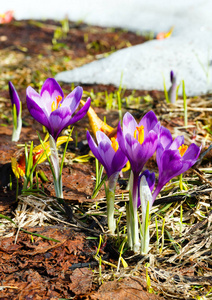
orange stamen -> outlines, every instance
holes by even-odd
[[[112,144],[111,145],[115,152],[117,151],[119,147],[118,143],[114,137],[112,137],[111,140]]]
[[[144,126],[142,125],[138,127],[136,127],[136,130],[134,132],[134,138],[137,139],[140,144],[142,144],[144,140]],[[138,131],[138,135],[137,137],[137,133]]]
[[[62,98],[59,94],[56,98],[57,104],[57,109],[59,105],[59,104],[62,99]]]
[[[56,98],[56,106],[54,101],[53,100],[51,107],[52,112],[57,109],[59,105],[61,100],[62,100],[62,98],[59,94]]]
[[[183,144],[178,148],[179,150],[179,152],[181,156],[183,156],[188,148],[188,146]]]

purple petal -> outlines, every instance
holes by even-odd
[[[89,146],[94,155],[104,167],[109,178],[112,173],[112,160],[115,154],[115,152],[111,146],[111,142],[106,142],[106,140],[103,140],[99,142],[98,147],[91,136],[89,132],[87,132],[87,138]]]
[[[153,155],[156,150],[158,142],[158,138],[156,133],[154,131],[150,131],[148,136],[147,137],[141,145],[140,151],[140,155],[142,155],[145,162]]]
[[[74,113],[77,108],[79,105],[80,101],[82,97],[83,91],[82,87],[78,86],[69,94],[67,96],[62,102],[61,100],[61,107],[68,106],[72,113]]]
[[[154,131],[150,131],[148,136],[146,138],[142,144],[139,144],[136,140],[136,147],[134,141],[134,146],[131,146],[131,151],[130,148],[130,144],[127,150],[128,154],[127,152],[126,154],[131,164],[131,167],[133,171],[139,174],[142,170],[144,166],[144,165],[148,160],[154,153],[157,147],[158,142],[158,138],[156,133]],[[128,140],[126,136],[126,140],[128,143]]]
[[[138,208],[141,204],[140,195],[140,183],[142,176],[145,176],[147,182],[151,192],[152,192],[153,189],[155,184],[155,173],[150,173],[149,170],[145,170],[139,177],[138,184],[138,202],[137,206]]]
[[[113,170],[120,171],[123,169],[126,164],[128,160],[128,159],[121,149],[120,147],[116,152],[112,161],[112,164]]]
[[[106,140],[104,141],[111,145],[113,143],[111,141],[105,133],[101,131],[97,131],[96,134],[96,138],[98,143],[98,145],[101,141]]]
[[[174,73],[171,69],[170,76],[170,80],[173,84]]]
[[[143,156],[140,157],[140,152],[139,151],[141,147],[141,144],[129,134],[128,133],[125,137],[125,150],[124,152],[125,154],[128,158],[130,162],[132,170],[136,173],[140,173],[141,170],[144,164],[143,161]],[[121,147],[121,144],[120,145]]]
[[[151,191],[153,190],[155,183],[155,174],[153,171],[151,174],[149,170],[145,170],[141,175],[140,178],[144,175],[146,178],[146,180],[148,184]]]
[[[193,143],[188,147],[188,148],[186,152],[185,153],[182,158],[184,160],[182,161],[189,160],[194,160],[196,163],[197,158],[198,159],[201,149],[201,147],[199,147]]]
[[[122,152],[120,148],[115,152],[111,145],[111,141],[103,132],[99,131],[97,131],[97,133],[98,147],[95,143],[89,132],[87,132],[87,138],[89,146],[94,155],[100,162],[104,167],[108,177],[109,179],[112,174],[122,171],[120,170],[123,168],[127,161],[127,159],[123,152]]]
[[[41,89],[41,91],[40,95],[45,98],[48,93],[48,97],[49,97],[54,100],[55,100],[57,96],[62,96],[60,97],[64,98],[64,95],[62,90],[60,86],[57,81],[53,78],[48,78],[44,83]]]
[[[133,116],[128,112],[126,113],[125,114],[123,118],[123,132],[124,136],[129,133],[130,134],[133,136],[134,134],[134,130],[135,132],[136,128],[138,125]]]
[[[49,121],[51,128],[50,132],[56,140],[62,130],[66,127],[76,122],[84,117],[84,116],[87,112],[89,108],[91,100],[90,101],[90,97],[80,111],[79,109],[79,111],[72,117],[72,112],[69,107],[65,106],[60,106],[59,108],[52,112],[49,118]]]
[[[170,146],[169,149],[174,150],[180,149],[179,148],[184,142],[184,136],[177,136],[173,142]]]
[[[99,154],[101,158],[102,162],[101,162],[105,169],[108,176],[108,179],[115,171],[112,164],[113,159],[115,155],[115,153],[114,149],[111,147],[112,146],[104,141],[103,141],[99,143],[98,148]]]
[[[159,171],[159,181],[165,184],[171,179],[176,176],[180,174],[179,172],[182,168],[183,165],[181,155],[180,155],[178,150],[165,150],[161,158],[161,163]]]
[[[117,139],[120,147],[129,160],[131,164],[131,167],[134,173],[138,174],[141,172],[144,165],[151,156],[152,156],[156,149],[158,142],[158,138],[157,134],[153,131],[150,131],[148,135],[145,139],[143,143],[141,144],[134,138],[133,134],[129,132],[125,134],[123,132],[121,129],[121,126],[119,122],[117,130]],[[131,132],[135,124],[134,118],[128,113],[126,113],[124,118],[125,120],[125,126],[123,122],[123,131],[126,124],[131,127]]]
[[[30,86],[28,86],[26,90],[26,92],[27,100],[31,99],[31,101],[35,102],[37,105],[38,106],[44,111],[47,117],[49,116],[51,112],[51,107],[50,110],[46,108],[46,104],[43,100],[41,96]]]
[[[17,114],[17,116],[19,116],[20,110],[20,99],[16,90],[14,86],[10,80],[8,84],[9,86],[9,92],[12,105],[12,107],[15,103]]]
[[[62,99],[61,101],[63,100],[64,96],[63,92],[60,86],[54,78],[48,78],[44,83],[41,89],[41,93],[40,94],[43,104],[43,105],[48,113],[48,115],[50,115],[52,111],[52,103],[56,101],[56,100],[59,95]]]
[[[122,129],[121,130],[121,125],[119,121],[117,128],[117,139],[119,146],[122,150],[125,154],[126,152],[125,141]]]
[[[144,138],[146,137],[149,131],[153,129],[158,122],[157,118],[154,112],[152,111],[148,111],[150,112],[146,113],[139,123],[139,128],[142,124],[144,127]]]
[[[173,141],[173,139],[170,131],[166,128],[162,126],[161,125],[159,139],[160,143],[163,147],[165,149],[169,148],[169,147]]]
[[[26,100],[28,109],[33,118],[43,125],[49,130],[52,127],[49,124],[48,117],[44,109],[38,105],[38,103],[34,101],[35,97],[32,98],[28,96],[28,93],[27,93]],[[34,90],[30,87],[28,87],[27,90],[27,92],[31,92],[30,91],[30,89]],[[30,93],[29,93],[30,95],[32,94]],[[39,94],[38,96],[40,97]]]
[[[88,144],[94,156],[100,161],[101,159],[100,154],[99,156],[98,148],[92,137],[89,132],[88,130],[86,135],[87,137]]]
[[[52,112],[49,118],[49,123],[51,128],[50,131],[51,135],[53,136],[55,140],[57,139],[61,131],[66,127],[67,127],[67,123],[69,123],[71,116],[70,110],[66,107],[59,107],[59,108]]]
[[[154,126],[152,130],[157,133],[157,134],[159,137],[161,125],[159,121],[158,121],[155,126]]]
[[[68,126],[75,123],[81,119],[85,116],[90,106],[91,100],[89,97],[88,99],[83,107],[74,115],[66,125],[67,126]]]
[[[159,143],[157,147],[156,158],[157,164],[160,171],[160,168],[162,168],[161,165],[161,158],[164,152],[164,149],[161,143]]]

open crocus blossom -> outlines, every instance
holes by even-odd
[[[111,138],[111,140],[107,137],[105,133],[97,130],[96,135],[98,146],[94,141],[89,132],[87,130],[87,138],[89,146],[94,155],[104,167],[106,171],[108,178],[108,185],[106,194],[107,202],[107,207],[108,227],[110,232],[114,234],[115,228],[114,211],[114,207],[115,189],[117,180],[120,172],[124,166],[127,162],[127,158],[119,147],[118,143],[114,137]]]
[[[119,147],[118,143],[115,138],[109,139],[106,134],[100,131],[96,131],[96,135],[98,146],[96,144],[88,131],[87,132],[87,138],[89,146],[91,150],[94,155],[104,167],[106,171],[108,178],[110,178],[113,174],[118,172],[119,173],[126,163],[127,159],[124,153],[123,152]]]
[[[158,121],[156,116],[152,110],[143,117],[139,123],[137,123],[133,116],[128,112],[124,115],[123,120],[123,131],[121,128],[121,123],[118,124],[117,135],[117,139],[121,149],[128,158],[130,162],[132,171],[138,177],[148,159],[152,156],[155,151],[157,147],[160,124]]]
[[[51,159],[54,182],[56,197],[63,198],[62,183],[62,171],[59,166],[59,161],[56,144],[57,139],[61,131],[66,127],[73,124],[78,121],[84,117],[88,110],[90,105],[91,99],[89,98],[83,107],[72,117],[73,114],[79,106],[83,91],[81,87],[77,87],[65,98],[62,90],[60,86],[54,78],[48,78],[44,83],[41,89],[41,93],[39,94],[30,86],[27,88],[26,95],[27,93],[26,100],[29,111],[34,118],[36,120],[40,123],[46,127],[50,135],[49,140],[51,152]]]
[[[152,202],[150,208],[153,204],[154,201],[158,194],[165,184],[169,182],[172,178],[181,174],[187,171],[191,167],[195,164],[199,156],[202,147],[199,147],[193,143],[190,146],[184,145],[184,136],[177,136],[173,142],[171,134],[169,130],[161,126],[161,131],[159,141],[160,141],[157,148],[156,158],[159,171],[159,177],[157,186],[153,194]]]
[[[8,85],[9,87],[9,92],[12,105],[13,124],[13,126],[12,141],[13,141],[17,142],[19,139],[22,127],[22,116],[21,118],[22,110],[22,104],[19,97],[17,92],[15,88],[12,83],[12,82],[9,81]]]
[[[26,99],[28,109],[33,118],[46,127],[52,137],[53,137],[56,141],[60,133],[64,128],[82,119],[87,112],[89,108],[91,100],[89,98],[83,107],[72,117],[73,114],[79,106],[83,91],[82,87],[77,87],[69,94],[65,98],[62,90],[60,86],[54,78],[48,78],[44,83],[41,89],[41,93],[39,95],[30,85],[27,89],[26,94],[27,94]]]
[[[119,122],[117,132],[117,139],[121,149],[127,157],[131,165],[130,186],[131,197],[133,208],[134,216],[131,216],[130,209],[131,208],[127,207],[128,212],[127,215],[130,219],[128,222],[128,242],[130,247],[136,252],[138,252],[140,248],[139,240],[138,227],[137,209],[138,201],[138,185],[139,175],[148,159],[153,155],[156,150],[158,142],[158,137],[160,130],[160,124],[158,121],[156,116],[153,111],[149,111],[141,120],[138,124],[133,116],[128,112],[124,115],[123,120],[123,131]]]

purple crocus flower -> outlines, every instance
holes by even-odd
[[[16,90],[14,86],[10,80],[8,84],[9,86],[9,92],[12,105],[12,106],[15,105],[17,114],[18,117],[20,113],[20,99]]]
[[[87,138],[89,146],[94,155],[104,167],[106,171],[108,178],[109,178],[114,174],[118,172],[119,173],[123,167],[124,167],[127,162],[127,158],[120,148],[118,147],[118,143],[115,138],[109,139],[106,134],[100,131],[97,131],[96,136],[98,144],[98,147],[96,144],[88,131],[87,132]]]
[[[117,135],[117,139],[121,149],[127,157],[130,162],[133,175],[133,186],[132,195],[133,199],[134,209],[137,209],[137,193],[138,179],[139,175],[148,159],[153,155],[156,150],[158,142],[158,137],[160,126],[156,116],[153,111],[149,111],[141,120],[138,124],[133,116],[128,112],[124,115],[123,120],[123,130],[121,130],[121,126],[119,122],[118,126]]]
[[[83,107],[72,117],[73,114],[79,105],[82,96],[83,90],[80,86],[76,87],[65,99],[62,89],[55,79],[49,77],[44,83],[41,89],[41,93],[39,95],[32,87],[28,87],[26,92],[27,96],[26,98],[28,109],[31,114],[33,118],[46,127],[50,134],[56,140],[63,129],[68,126],[76,122],[84,117],[88,110],[91,102],[89,97],[87,101]]]
[[[184,144],[184,136],[177,136],[175,140],[173,141],[171,134],[169,130],[161,126],[161,131],[160,135],[159,142],[157,149],[156,158],[159,171],[159,177],[157,186],[153,194],[152,206],[154,201],[158,194],[165,184],[169,182],[172,178],[181,174],[185,172],[196,163],[202,147],[199,147],[193,143],[189,147]]]
[[[97,143],[98,141],[98,147],[88,131],[87,132],[87,138],[89,146],[94,155],[104,167],[106,171],[108,178],[108,182],[106,194],[107,204],[107,210],[108,228],[112,235],[115,231],[116,225],[114,218],[114,208],[115,190],[116,184],[119,174],[121,170],[127,162],[127,158],[119,147],[118,143],[114,137],[111,138],[111,140],[107,137],[105,133],[98,131],[96,133]]]
[[[117,139],[121,149],[127,157],[131,165],[130,186],[130,192],[132,197],[133,213],[133,217],[131,214],[131,210],[127,206],[128,240],[129,245],[135,252],[139,251],[140,246],[139,242],[138,221],[137,216],[138,194],[138,185],[139,175],[148,159],[153,155],[156,150],[158,142],[158,137],[160,130],[160,124],[158,121],[156,116],[152,110],[144,116],[138,124],[132,115],[128,112],[124,115],[123,120],[123,131],[119,122],[117,132]]]

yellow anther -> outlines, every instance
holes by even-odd
[[[56,98],[56,105],[54,100],[52,103],[51,108],[52,112],[57,109],[59,105],[61,100],[62,100],[62,98],[59,94]]]
[[[117,151],[119,147],[118,143],[114,137],[112,137],[111,140],[112,144],[111,145],[115,152]]]
[[[178,148],[179,150],[179,152],[181,156],[183,156],[188,148],[188,146],[183,144]]]
[[[136,130],[134,132],[134,138],[137,139],[140,144],[142,144],[144,140],[144,126],[142,125],[138,127],[136,127]]]
[[[53,101],[51,106],[51,110],[52,112],[56,109],[55,102]]]

